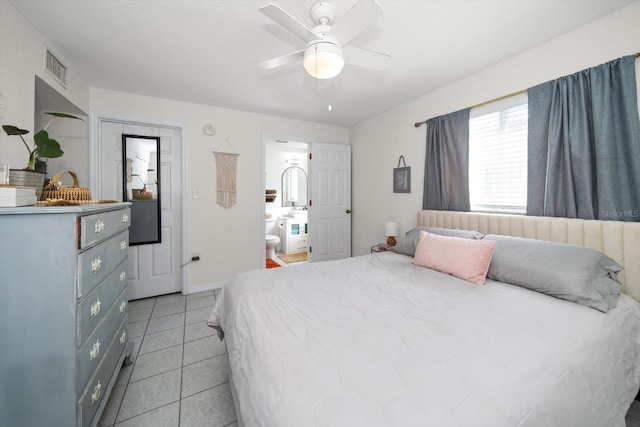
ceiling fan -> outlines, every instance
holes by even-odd
[[[265,69],[273,69],[297,61],[301,60],[306,71],[312,76],[318,79],[329,79],[338,75],[341,71],[345,62],[374,70],[384,70],[392,57],[388,55],[370,50],[348,45],[356,36],[383,14],[383,8],[374,0],[360,0],[343,16],[334,24],[336,12],[335,7],[329,2],[320,2],[313,5],[310,11],[311,18],[317,25],[311,29],[280,7],[272,3],[259,8],[259,11],[307,43],[306,48],[262,62],[260,66]]]

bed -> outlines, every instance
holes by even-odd
[[[640,386],[640,305],[634,298],[640,297],[640,223],[628,223],[419,210],[417,226],[437,230],[473,230],[481,235],[477,242],[497,241],[483,286],[450,274],[414,264],[425,247],[420,239],[413,255],[385,252],[339,260],[243,273],[226,286],[210,315],[209,324],[225,332],[234,398],[239,424],[246,427],[355,426],[452,426],[530,427],[537,426],[624,427],[626,413]],[[550,295],[545,287],[560,270],[569,269],[589,258],[579,251],[586,248],[625,268],[621,273],[601,264],[606,283],[624,292],[603,306],[602,297],[595,302],[591,296],[573,301],[573,295]],[[509,264],[509,256],[531,241],[536,245],[549,241],[572,244],[575,262],[567,262],[557,255],[529,277],[541,287],[539,291],[490,278],[519,281]],[[476,245],[456,237],[434,238],[434,233],[414,230],[413,234],[446,244]],[[553,252],[543,246],[533,249],[543,259]],[[410,241],[406,236],[398,246]]]

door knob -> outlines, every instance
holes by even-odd
[[[351,212],[350,208],[349,210],[348,208],[346,211],[347,214],[350,214]]]

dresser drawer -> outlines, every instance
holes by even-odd
[[[80,347],[92,333],[95,328],[106,315],[108,311],[118,296],[127,285],[127,259],[125,258],[99,285],[80,302],[78,311],[77,326],[77,346]]]
[[[122,320],[127,317],[127,302],[126,291],[123,291],[118,297],[103,320],[98,326],[96,330],[80,348],[77,355],[78,376],[77,385],[78,393],[83,389],[95,371],[106,352],[109,344],[113,339]]]
[[[128,229],[100,244],[78,255],[78,298],[81,298],[92,290],[103,280],[127,257],[128,241]]]
[[[102,400],[108,398],[106,392],[110,381],[119,361],[127,341],[127,318],[125,316],[113,338],[99,367],[84,391],[78,402],[78,416],[82,426],[90,426],[98,408],[100,407]]]
[[[93,244],[106,239],[128,228],[130,224],[130,208],[79,217],[79,226],[78,249],[83,249]]]

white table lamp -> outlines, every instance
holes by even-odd
[[[387,236],[387,245],[391,246],[395,246],[396,244],[396,238],[395,238],[398,234],[398,224],[394,222],[387,222],[385,225],[385,236]]]

